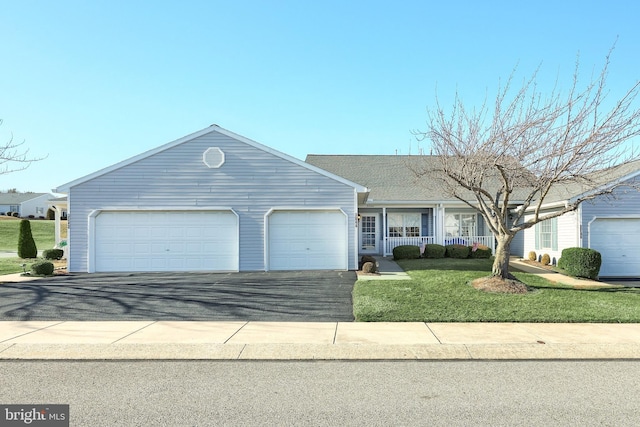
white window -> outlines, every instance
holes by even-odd
[[[557,250],[558,245],[557,240],[557,218],[553,218],[541,222],[537,224],[535,228],[535,239],[536,249],[538,250],[542,249]]]
[[[42,207],[36,207],[36,214],[40,214],[40,215],[44,213],[44,208]]]
[[[468,237],[477,235],[477,221],[476,214],[450,213],[445,214],[445,231],[447,237]]]
[[[388,237],[419,237],[420,233],[421,213],[387,213],[388,229]]]

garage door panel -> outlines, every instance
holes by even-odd
[[[228,211],[186,212],[103,212],[96,216],[95,233],[95,271],[238,271],[238,227],[236,214]]]
[[[602,265],[600,271],[600,277],[640,277],[640,219],[632,218],[598,218],[590,225],[590,247],[602,254]]]
[[[347,238],[346,217],[342,211],[305,211],[275,212],[268,218],[269,236],[269,269],[274,270],[347,269]]]

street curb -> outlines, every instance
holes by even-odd
[[[23,360],[53,361],[72,360],[258,360],[286,361],[339,360],[538,360],[640,360],[640,343],[596,344],[430,344],[404,345],[356,344],[119,344],[7,344],[0,346],[0,361]]]

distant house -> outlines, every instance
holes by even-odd
[[[45,217],[48,209],[48,201],[55,196],[49,193],[0,193],[0,212],[17,212],[19,217],[27,217],[31,215],[37,218],[41,216]]]

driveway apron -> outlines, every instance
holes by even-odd
[[[286,272],[196,273],[142,273],[76,274],[46,278],[28,282],[0,284],[0,321],[13,320],[131,320],[290,321],[300,322],[317,321],[353,321],[352,290],[357,277],[353,271],[293,271]]]

